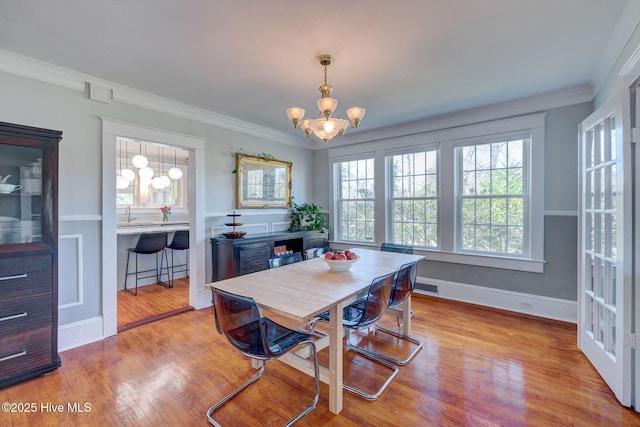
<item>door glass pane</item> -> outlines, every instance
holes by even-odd
[[[607,261],[606,264],[607,272],[607,276],[609,283],[607,295],[605,297],[605,302],[611,305],[615,305],[616,301],[616,289],[615,291],[616,283],[616,264],[612,262]]]
[[[605,335],[605,326],[604,322],[605,320],[604,315],[605,315],[604,311],[604,307],[600,304],[596,302],[596,309],[597,313],[596,324],[596,331],[595,338],[597,342],[603,343]]]
[[[615,313],[605,307],[606,317],[606,323],[609,329],[608,334],[605,350],[615,356],[616,354],[615,346],[616,342],[616,336]]]
[[[605,290],[605,263],[603,259],[599,258],[598,259],[597,282],[596,297],[604,298]]]
[[[0,145],[0,207],[0,244],[8,244],[38,242],[42,242],[42,166],[43,150],[38,148],[13,146],[14,145]]]
[[[585,255],[585,288],[587,291],[594,292],[594,277],[595,272],[594,271],[595,267],[592,255]]]
[[[584,300],[585,318],[585,329],[593,335],[595,330],[594,325],[595,325],[594,318],[594,300],[590,295],[586,295]]]
[[[609,148],[609,160],[616,160],[616,150],[617,144],[615,128],[616,128],[615,121],[615,117],[611,117],[608,119],[609,123],[609,127],[610,131],[609,135],[610,139]]]

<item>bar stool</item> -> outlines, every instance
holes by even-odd
[[[171,249],[171,267],[172,275],[173,279],[175,279],[175,272],[186,272],[186,277],[189,277],[188,263],[189,257],[189,230],[179,230],[175,232],[171,242],[166,248]],[[184,264],[180,264],[176,265],[174,262],[174,251],[177,250],[186,250],[186,260]],[[177,268],[184,267],[183,269],[176,270],[176,266]]]
[[[161,232],[159,233],[142,233],[139,237],[136,246],[128,249],[125,277],[124,289],[131,291],[127,286],[127,280],[129,275],[135,275],[135,292],[131,292],[137,297],[138,281],[142,279],[156,277],[156,282],[168,288],[173,287],[168,267],[168,257],[166,253],[167,232]],[[138,254],[147,255],[156,254],[156,265],[154,269],[138,270]],[[135,271],[130,273],[129,270],[129,262],[132,253],[135,253]],[[167,262],[165,268],[168,279],[168,283],[162,281],[162,271],[165,258]],[[158,254],[161,254],[160,263],[158,266]],[[154,272],[153,274],[144,275],[144,274]]]

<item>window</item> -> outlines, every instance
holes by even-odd
[[[474,144],[469,146],[457,147],[455,152],[458,168],[457,178],[458,186],[457,190],[459,207],[457,220],[458,236],[457,247],[460,252],[481,252],[514,256],[522,256],[528,254],[524,244],[524,231],[527,218],[525,178],[528,172],[524,166],[531,137],[520,137],[495,142]]]
[[[337,184],[337,198],[336,202],[338,223],[337,231],[339,240],[370,242],[374,241],[375,214],[374,209],[374,158],[335,163],[335,173]]]
[[[179,208],[186,208],[188,204],[188,162],[188,151],[168,146],[136,141],[131,139],[117,137],[116,175],[125,175],[124,170],[128,169],[134,172],[130,176],[131,180],[121,180],[126,185],[121,188],[117,185],[116,194],[116,200],[117,206],[130,206],[135,208],[156,207],[167,205]],[[138,154],[144,154],[148,161],[147,167],[152,170],[152,177],[145,178],[140,176],[140,169],[133,165],[132,158]],[[179,168],[183,172],[180,179],[172,179],[168,177],[170,169],[175,167]],[[161,176],[165,176],[168,182],[166,186],[156,184],[152,180]]]
[[[419,251],[427,252],[430,260],[541,273],[544,269],[544,174],[545,114],[542,113],[449,128],[357,144],[329,148],[328,158],[333,167],[332,219],[333,237],[336,243],[360,243],[378,247],[383,241],[411,245]],[[373,170],[378,181],[374,186]]]
[[[395,155],[390,157],[390,175],[391,189],[390,193],[391,241],[395,243],[420,247],[435,248],[439,247],[438,230],[438,149],[433,150]]]

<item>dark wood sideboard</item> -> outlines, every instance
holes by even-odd
[[[0,123],[0,172],[15,188],[0,187],[0,389],[55,370],[61,363],[58,351],[58,212],[58,144],[62,136],[62,132],[5,123]]]
[[[223,236],[211,238],[212,260],[212,281],[217,281],[262,270],[269,269],[269,259],[274,256],[274,247],[281,246],[286,246],[287,250],[304,253],[308,248],[328,246],[328,232],[316,231],[286,231],[280,232],[248,235],[242,238],[230,239]]]

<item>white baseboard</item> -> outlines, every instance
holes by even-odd
[[[416,289],[416,293],[428,295],[501,309],[557,320],[573,323],[577,323],[577,302],[573,301],[491,288],[422,277],[417,277],[417,283],[437,287],[437,293]]]
[[[58,350],[60,352],[104,339],[103,328],[103,316],[99,316],[60,326],[58,329]]]

